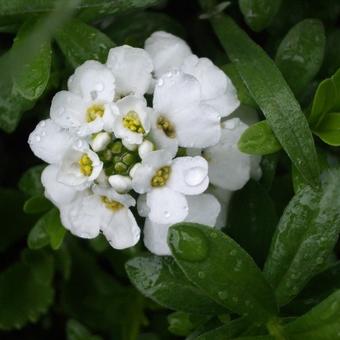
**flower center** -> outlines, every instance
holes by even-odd
[[[135,111],[129,111],[123,118],[123,126],[133,132],[144,134],[145,132],[138,115]]]
[[[92,174],[93,168],[93,163],[89,156],[87,154],[83,154],[79,161],[80,170],[82,174],[86,176],[90,176]]]
[[[112,200],[105,196],[102,196],[101,199],[104,204],[106,207],[114,212],[124,207],[120,202],[113,200]]]
[[[87,113],[86,118],[87,122],[91,122],[95,120],[98,117],[103,117],[105,109],[103,105],[99,104],[94,104],[87,109]]]
[[[151,186],[154,187],[160,187],[164,186],[167,182],[170,176],[171,171],[171,167],[169,166],[165,166],[159,169],[158,169],[154,175],[151,180]]]
[[[107,176],[110,176],[116,174],[127,176],[132,167],[141,160],[138,155],[138,151],[131,151],[125,148],[120,140],[116,140],[109,144],[106,149],[98,153],[99,157],[104,163],[104,169]]]
[[[163,131],[167,137],[171,138],[175,138],[176,136],[175,129],[173,125],[168,119],[163,116],[160,116],[157,120],[157,127]]]

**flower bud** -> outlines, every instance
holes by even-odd
[[[153,143],[147,140],[146,140],[139,146],[138,151],[138,153],[141,159],[142,159],[149,153],[154,150],[154,146]]]
[[[117,175],[113,175],[109,177],[108,180],[113,189],[114,189],[119,193],[124,193],[128,192],[131,188],[131,178],[127,176]]]
[[[109,133],[105,132],[101,132],[97,134],[96,134],[94,138],[92,139],[90,143],[93,150],[93,151],[98,152],[104,150],[109,143],[110,141],[110,137]]]

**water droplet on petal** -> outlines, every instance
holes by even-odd
[[[36,142],[40,142],[41,138],[38,134],[35,138]]]
[[[203,232],[195,227],[193,227],[186,225],[178,225],[178,226],[170,228],[168,238],[169,245],[172,251],[173,255],[185,261],[194,262],[198,262],[202,261],[207,257],[209,249],[209,245],[207,240]]]
[[[157,87],[158,85],[159,87],[163,86],[164,82],[164,80],[163,79],[159,79],[157,83]]]
[[[97,83],[95,86],[95,89],[99,92],[103,91],[104,87],[105,86],[101,83]]]
[[[40,127],[44,127],[46,124],[46,122],[45,121],[41,121],[40,123]]]
[[[169,72],[164,75],[168,78],[172,77],[173,73],[172,75],[172,72]]]
[[[202,183],[205,179],[207,175],[207,169],[201,168],[202,167],[197,167],[195,168],[190,169],[185,173],[184,178],[185,183],[191,186],[196,186]]]
[[[167,218],[171,217],[170,216],[170,212],[168,211],[164,211],[164,216]]]
[[[46,132],[44,131],[42,131],[41,136],[45,136],[46,134]]]

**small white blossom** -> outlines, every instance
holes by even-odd
[[[188,204],[185,195],[197,195],[205,191],[209,183],[207,162],[201,157],[183,157],[172,159],[172,155],[166,151],[161,150],[151,152],[143,159],[141,164],[135,172],[132,181],[132,186],[135,191],[141,194],[146,193],[146,204],[150,210],[148,216],[154,223],[175,223],[184,219],[188,213]]]
[[[140,230],[132,213],[129,208],[135,204],[134,199],[129,195],[121,195],[117,193],[112,189],[107,189],[98,187],[94,187],[92,192],[88,190],[80,192],[74,200],[68,205],[61,207],[61,218],[64,226],[68,229],[75,235],[84,238],[96,238],[101,230],[102,232],[113,248],[122,249],[134,246],[138,242],[140,235]]]
[[[150,116],[152,111],[149,107],[148,109],[146,101],[143,97],[138,97],[130,95],[123,98],[117,101],[117,106],[119,110],[119,114],[116,116],[113,127],[113,130],[116,137],[121,139],[128,144],[134,145],[138,145],[142,143],[145,135],[150,131]]]
[[[69,91],[60,91],[53,98],[50,110],[50,116],[60,127],[71,129],[77,132],[78,136],[86,136],[103,130],[108,131],[112,131],[114,116],[118,110],[113,101],[115,94],[115,80],[111,71],[104,65],[96,61],[87,61],[76,69],[74,74],[69,78],[68,85]]]

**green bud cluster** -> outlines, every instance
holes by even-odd
[[[106,175],[109,176],[117,174],[121,175],[128,176],[131,169],[136,163],[140,161],[140,158],[137,151],[130,151],[122,144],[121,140],[116,140],[108,145],[106,149],[98,153],[99,157],[103,161],[104,165],[104,170]]]

